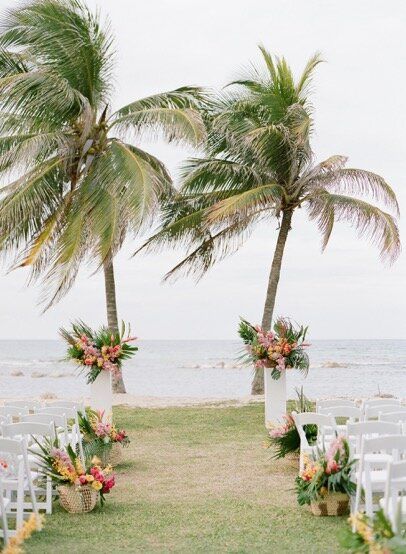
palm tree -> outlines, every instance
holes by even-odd
[[[127,236],[136,234],[149,223],[159,207],[174,191],[170,176],[161,161],[137,145],[142,138],[163,135],[167,140],[197,145],[205,137],[205,126],[195,106],[203,93],[198,88],[186,87],[134,101],[112,113],[111,108],[113,58],[113,42],[109,28],[79,0],[34,0],[7,11],[0,24],[0,173],[4,184],[0,190],[0,248],[3,256],[14,255],[13,267],[30,266],[31,278],[43,281],[45,310],[57,302],[71,287],[83,261],[104,270],[108,326],[114,332],[118,327],[113,259]],[[125,392],[122,376],[115,384],[116,392]]]
[[[280,224],[269,277],[261,325],[268,330],[271,325],[284,252],[294,212],[301,207],[306,207],[310,219],[316,222],[321,233],[323,250],[328,243],[335,221],[346,220],[357,229],[360,235],[367,236],[378,245],[382,256],[394,260],[400,249],[398,229],[393,216],[363,198],[369,197],[398,214],[398,205],[394,192],[382,177],[368,171],[345,167],[347,158],[343,156],[333,156],[320,163],[315,162],[310,142],[313,125],[309,91],[312,75],[320,60],[318,54],[311,58],[297,82],[285,59],[275,59],[264,48],[260,47],[265,65],[265,73],[255,68],[241,79],[232,83],[232,91],[217,97],[206,114],[210,129],[204,157],[191,159],[185,166],[181,197],[168,208],[162,228],[148,240],[142,248],[146,250],[156,250],[174,242],[179,242],[188,248],[188,255],[164,277],[176,277],[180,274],[192,274],[198,279],[214,264],[237,250],[243,243],[258,222],[271,222],[276,218]],[[252,394],[263,392],[263,370],[257,370],[252,386]]]

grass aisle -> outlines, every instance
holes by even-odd
[[[26,542],[26,552],[30,554],[45,554],[57,552],[100,554],[147,552],[248,552],[296,553],[300,552],[330,554],[342,552],[337,545],[337,531],[345,525],[343,518],[315,518],[304,508],[298,508],[292,490],[295,472],[287,463],[270,461],[270,452],[261,448],[264,437],[263,406],[257,404],[239,408],[201,407],[197,408],[141,409],[118,408],[114,411],[118,426],[126,428],[132,440],[130,447],[125,451],[127,462],[119,469],[116,488],[112,492],[104,509],[83,516],[69,515],[56,506],[54,514],[47,517],[44,530]]]

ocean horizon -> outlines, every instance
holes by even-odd
[[[138,340],[139,353],[124,365],[124,377],[128,393],[138,396],[214,398],[237,398],[249,395],[253,368],[242,367],[239,358],[242,351],[241,341],[224,339],[210,340],[155,340]],[[288,372],[288,397],[294,397],[296,388],[303,386],[305,394],[311,398],[336,396],[364,397],[379,394],[390,394],[406,397],[406,339],[350,339],[340,340],[314,339],[309,349],[310,369],[307,379],[294,370]],[[4,339],[0,341],[0,397],[33,397],[52,395],[63,398],[87,397],[90,393],[84,378],[74,364],[64,359],[66,346],[62,341],[35,339],[18,340]]]

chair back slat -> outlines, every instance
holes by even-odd
[[[318,412],[325,409],[326,408],[330,407],[341,406],[356,407],[355,401],[348,399],[338,398],[334,398],[336,399],[317,400],[316,403],[316,411]]]
[[[375,404],[377,405],[368,406],[364,409],[365,419],[367,420],[372,418],[376,418],[380,417],[380,414],[395,412],[394,407],[396,406],[393,404]],[[403,409],[396,409],[396,411],[404,411],[403,410]]]
[[[320,409],[319,413],[332,416],[335,418],[347,418],[353,420],[355,419],[360,420],[363,415],[361,409],[354,406],[348,406],[344,405],[342,406],[334,406],[322,408]]]
[[[380,413],[379,416],[379,421],[394,422],[396,423],[401,422],[406,422],[406,409],[404,410],[385,413]]]

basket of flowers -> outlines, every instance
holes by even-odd
[[[285,318],[278,318],[275,323],[272,331],[267,331],[259,326],[254,326],[242,318],[239,327],[239,334],[245,345],[246,352],[243,357],[244,362],[253,363],[256,368],[272,368],[271,377],[276,380],[280,378],[283,371],[287,369],[297,369],[307,375],[309,367],[309,359],[305,349],[309,345],[305,343],[305,339],[307,331],[307,327],[295,327],[289,319]]]
[[[299,505],[309,505],[314,516],[335,516],[348,514],[350,496],[355,493],[355,483],[350,479],[354,460],[351,460],[349,444],[346,438],[338,435],[332,442],[328,450],[324,451],[319,450],[312,458],[306,458],[303,471],[296,478],[296,492]]]
[[[83,435],[83,440],[86,450],[90,450],[98,455],[104,465],[110,464],[114,467],[122,461],[123,457],[123,448],[129,446],[130,440],[125,430],[117,428],[110,420],[104,417],[104,412],[100,412],[87,408],[85,412],[78,414],[80,431]]]
[[[114,375],[119,375],[123,360],[130,359],[139,348],[128,343],[136,340],[136,337],[126,336],[125,325],[122,323],[121,332],[113,333],[108,329],[102,326],[99,330],[95,331],[81,321],[73,324],[71,330],[67,330],[62,327],[59,332],[61,336],[68,344],[67,359],[74,361],[86,375],[88,384],[93,383],[102,371],[108,371]],[[131,330],[128,330],[128,336]]]
[[[48,440],[42,443],[35,441],[39,448],[39,453],[37,449],[33,454],[38,458],[40,465],[40,474],[44,477],[50,477],[59,495],[60,504],[68,513],[85,513],[93,510],[99,498],[102,506],[105,501],[105,497],[115,485],[115,477],[110,466],[103,467],[100,460],[95,457],[88,463],[84,463],[69,444],[65,449],[60,446],[58,439],[54,441]]]

